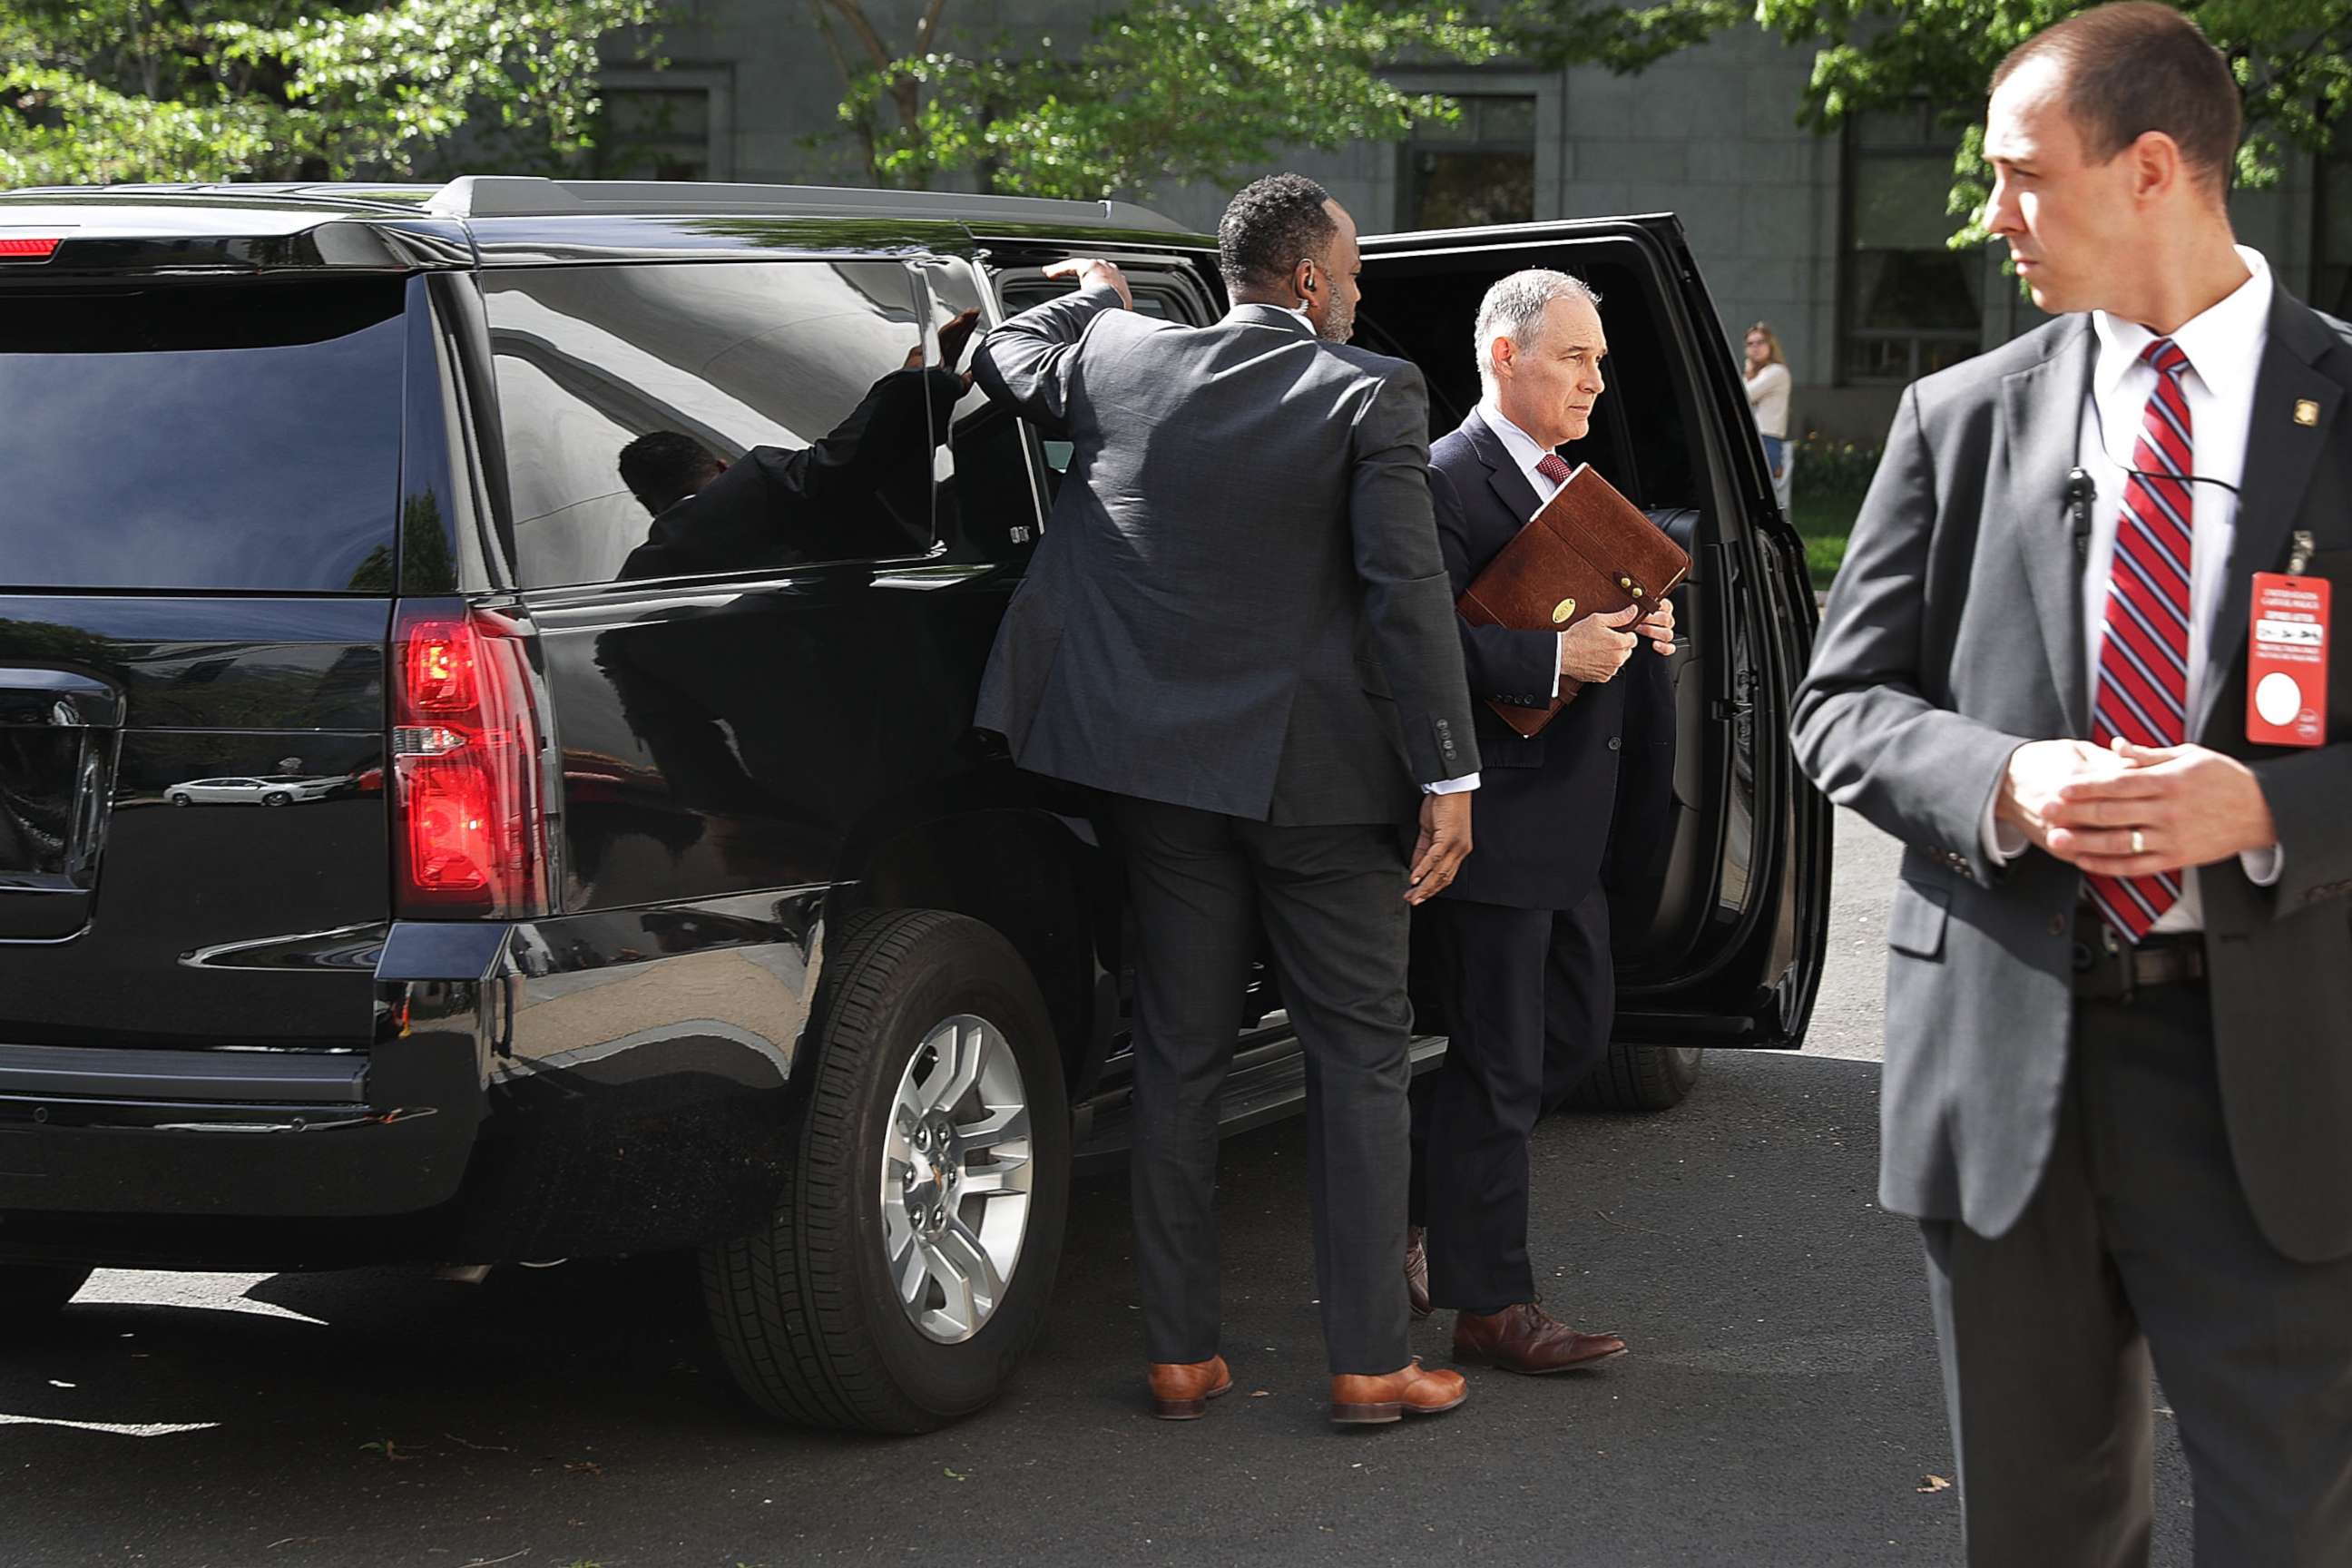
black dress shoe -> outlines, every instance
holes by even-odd
[[[1411,1226],[1408,1230],[1404,1266],[1411,1315],[1414,1320],[1423,1320],[1432,1315],[1433,1308],[1429,1289],[1428,1268],[1423,1226]]]
[[[1452,1350],[1455,1362],[1492,1366],[1528,1375],[1585,1369],[1624,1353],[1628,1346],[1615,1334],[1584,1334],[1555,1320],[1535,1303],[1519,1303],[1490,1315],[1458,1312]]]

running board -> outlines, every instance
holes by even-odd
[[[1283,1034],[1269,1041],[1258,1036],[1246,1037],[1224,1087],[1219,1124],[1221,1137],[1229,1137],[1297,1113],[1303,1108],[1306,1090],[1305,1055],[1293,1036]],[[1132,1088],[1123,1083],[1100,1092],[1080,1110],[1074,1163],[1081,1174],[1121,1163],[1133,1142]],[[1415,1076],[1435,1066],[1447,1047],[1444,1037],[1416,1036],[1410,1046]]]

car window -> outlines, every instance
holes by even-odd
[[[1129,280],[1137,313],[1155,318],[1188,323],[1191,314],[1173,289],[1131,277]],[[1006,314],[1013,314],[1076,289],[1076,281],[1031,278],[1006,283],[1003,291]],[[1051,482],[1057,491],[1059,479],[1067,469],[1075,448],[1069,441],[1046,438],[1040,443]]]
[[[1032,481],[1025,427],[1020,419],[974,384],[951,410],[949,439],[936,455],[939,531],[950,560],[998,561],[1019,558],[1034,548],[1038,531],[1037,494]],[[955,352],[958,370],[970,370],[977,331],[958,343],[958,335],[985,318],[980,274],[965,260],[938,260],[924,268],[930,290],[934,332],[947,335],[929,340],[933,353]]]
[[[373,278],[91,289],[81,293],[0,288],[0,472],[7,478],[0,519],[0,588],[387,593],[398,500],[404,333],[403,281]]]
[[[519,577],[524,588],[763,570],[837,561],[919,558],[934,542],[928,449],[961,387],[954,375],[909,363],[919,344],[913,275],[897,261],[646,264],[491,271],[483,278],[508,459]]]

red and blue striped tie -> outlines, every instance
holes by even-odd
[[[2147,748],[2185,744],[2188,733],[2188,679],[2192,606],[2192,504],[2188,479],[2193,469],[2190,413],[2181,382],[2189,362],[2171,339],[2159,338],[2140,357],[2157,371],[2157,387],[2146,405],[2118,518],[2093,712],[2093,741],[2105,748],[2117,736]],[[2137,943],[2181,897],[2180,872],[2133,878],[2088,875],[2085,889],[2109,925],[2126,942]]]

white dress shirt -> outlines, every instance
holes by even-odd
[[[2274,280],[2262,254],[2242,245],[2236,249],[2252,274],[2238,289],[2169,334],[2189,363],[2180,380],[2189,412],[2192,454],[2191,608],[2187,685],[2188,740],[2194,743],[2210,711],[2204,677],[2215,608],[2225,586],[2256,383],[2266,342]],[[2112,567],[2121,505],[2147,405],[2156,391],[2158,373],[2139,357],[2158,335],[2145,326],[2098,311],[2092,317],[2098,345],[2091,388],[2080,419],[2078,462],[2093,480],[2092,523],[2082,583],[2087,685],[2095,707]],[[2182,896],[2150,930],[2156,935],[2202,930],[2199,874],[2192,868],[2182,876]],[[2007,824],[1996,824],[1989,808],[1982,839],[1996,865],[2024,852],[2028,840]],[[2246,875],[2259,887],[2275,883],[2283,868],[2283,851],[2276,846],[2240,856]]]
[[[1506,417],[1490,398],[1480,403],[1479,414],[1499,438],[1536,494],[1539,508],[1555,495],[1564,481],[1557,481],[1539,472],[1537,466],[1544,457],[1556,455]],[[1558,699],[1561,672],[1557,650],[1553,662],[1551,697]],[[1564,648],[1565,633],[1560,633],[1559,647]]]

